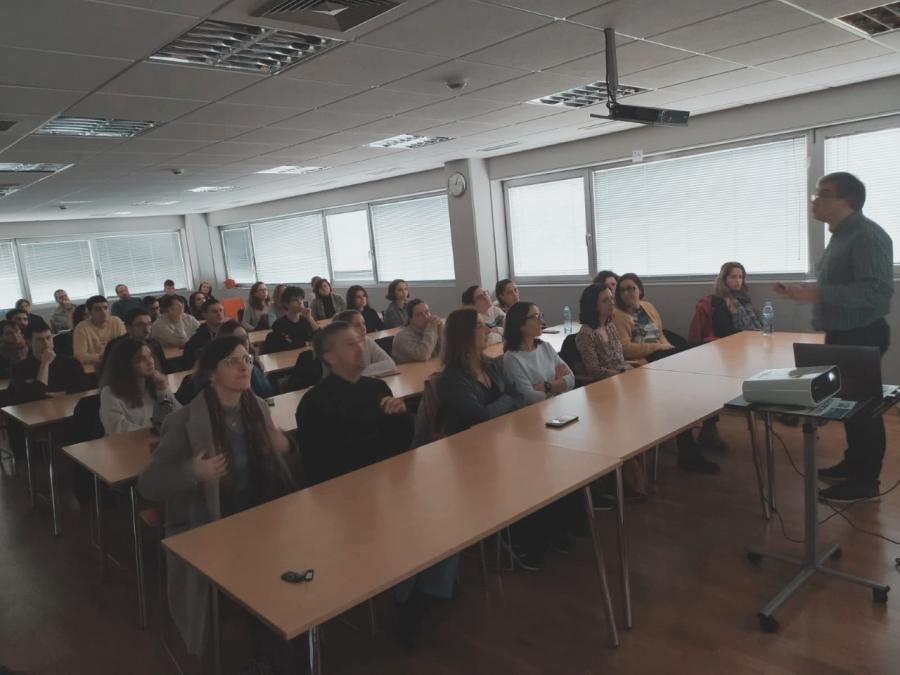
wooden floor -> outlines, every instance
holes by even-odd
[[[900,547],[857,532],[839,517],[820,528],[823,541],[841,540],[845,554],[835,567],[897,586],[886,605],[873,605],[870,591],[832,579],[816,578],[780,611],[781,631],[774,635],[760,633],[754,614],[794,574],[791,567],[770,560],[755,568],[746,561],[742,546],[759,543],[787,553],[799,548],[784,539],[777,521],[767,524],[761,518],[743,419],[725,414],[719,426],[732,448],[716,457],[724,469],[718,478],[679,473],[671,451],[663,455],[658,492],[649,503],[630,507],[627,515],[631,548],[635,627],[621,632],[622,646],[611,650],[598,601],[599,585],[586,540],[578,540],[574,555],[549,554],[543,572],[491,574],[487,590],[481,586],[476,556],[463,556],[461,597],[435,608],[422,644],[411,652],[396,645],[387,631],[391,609],[389,597],[379,597],[380,629],[375,639],[369,635],[365,607],[325,626],[323,654],[326,674],[473,674],[602,673],[791,674],[832,675],[900,672],[900,574],[894,566]],[[125,524],[114,522],[109,535],[126,567],[101,584],[88,540],[88,519],[70,506],[65,513],[65,534],[57,540],[50,535],[46,510],[30,511],[22,477],[0,480],[0,664],[40,675],[120,674],[157,675],[177,672],[158,641],[158,605],[151,601],[152,630],[137,630]],[[849,515],[857,525],[900,541],[900,488],[879,503],[854,506]],[[778,449],[778,497],[789,536],[802,537],[802,481]],[[888,416],[888,454],[883,473],[882,490],[900,479],[900,415]],[[843,447],[842,427],[832,424],[820,430],[820,465],[837,460]],[[602,517],[609,564],[618,590],[612,514]],[[778,427],[799,465],[801,441],[798,429]],[[147,580],[155,594],[152,548],[148,541]],[[237,672],[237,659],[225,656],[228,672]],[[186,673],[199,672],[187,660]],[[820,507],[820,519],[831,511]]]

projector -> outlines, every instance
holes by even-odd
[[[837,366],[816,366],[812,367],[775,369],[765,370],[743,381],[743,398],[750,403],[759,403],[794,406],[806,408],[816,407],[823,401],[835,395],[841,388],[840,372]]]
[[[608,105],[609,116],[591,114],[592,117],[657,126],[675,126],[680,127],[687,126],[690,113],[689,111],[674,110],[627,105],[611,101]]]

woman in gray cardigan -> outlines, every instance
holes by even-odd
[[[210,385],[184,408],[168,416],[162,428],[160,441],[148,466],[138,480],[138,489],[146,499],[166,503],[166,536],[171,536],[279,497],[295,489],[283,456],[291,450],[288,440],[273,424],[267,405],[250,391],[252,361],[240,340],[234,336],[214,340],[204,349],[198,365],[198,372],[209,378]],[[191,654],[202,655],[208,619],[209,585],[203,576],[173,556],[167,555],[168,598],[171,614]]]

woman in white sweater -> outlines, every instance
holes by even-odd
[[[107,435],[151,427],[158,427],[166,415],[180,406],[169,389],[166,376],[160,371],[150,349],[143,342],[130,338],[125,338],[118,341],[108,357],[109,362],[104,369],[104,381],[100,391],[100,420]]]
[[[538,306],[527,302],[516,302],[506,315],[504,330],[504,347],[505,353],[503,358],[504,372],[529,403],[538,402],[555,395],[571,390],[575,384],[574,374],[550,344],[541,340],[543,316]]]

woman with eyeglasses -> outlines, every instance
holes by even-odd
[[[488,345],[497,344],[503,341],[503,327],[505,319],[505,313],[498,307],[492,304],[490,296],[486,290],[476,284],[467,288],[462,295],[461,300],[463,307],[471,307],[477,310],[480,319],[488,329]]]
[[[503,368],[508,378],[512,381],[527,403],[537,402],[572,389],[575,384],[574,374],[551,345],[541,340],[543,316],[538,306],[527,302],[518,302],[510,307],[505,319]]]
[[[166,504],[166,536],[171,536],[270,501],[294,490],[295,486],[285,460],[291,446],[284,434],[274,426],[267,403],[251,392],[252,358],[239,337],[218,337],[205,347],[198,361],[198,374],[210,383],[194,400],[168,418],[162,428],[159,444],[136,485],[144,498]],[[167,560],[168,598],[170,611],[190,653],[197,656],[203,653],[208,632],[209,584],[200,574],[172,555]],[[252,633],[259,635],[264,628],[258,626]]]
[[[662,319],[654,306],[644,299],[644,286],[639,276],[633,273],[627,273],[620,277],[615,292],[616,307],[613,316],[613,322],[621,340],[625,359],[643,364],[667,356],[669,351],[676,349],[667,339],[664,333]]]

